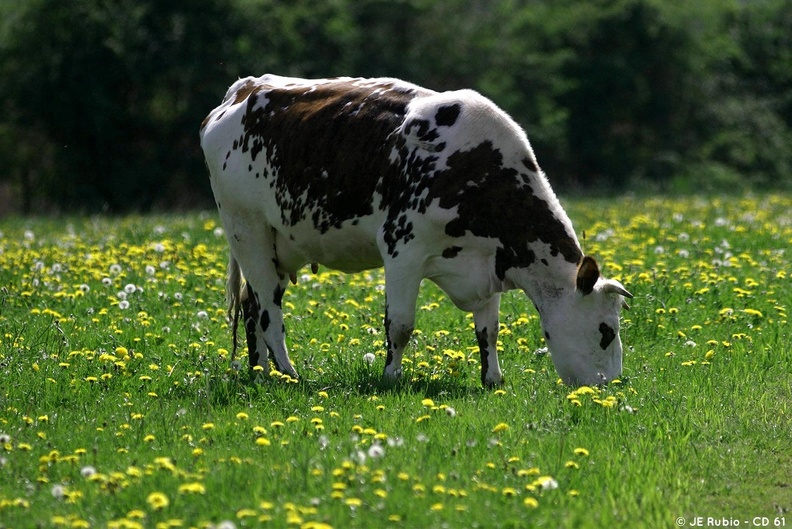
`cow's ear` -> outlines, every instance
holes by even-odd
[[[584,295],[588,295],[592,292],[595,285],[600,276],[599,268],[594,258],[585,255],[580,265],[578,271],[576,283],[577,289],[579,291]]]

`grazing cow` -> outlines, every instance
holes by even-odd
[[[467,90],[439,93],[395,79],[344,78],[309,80],[268,75],[238,80],[201,125],[201,144],[210,173],[212,189],[230,247],[228,294],[235,323],[242,308],[251,365],[267,366],[269,349],[279,372],[297,376],[287,351],[281,301],[289,280],[303,265],[316,262],[347,273],[384,266],[386,295],[385,322],[387,349],[384,376],[396,379],[401,375],[402,356],[414,329],[416,299],[424,277],[442,288],[458,308],[472,312],[481,361],[481,381],[486,387],[503,383],[496,349],[500,293],[521,288],[537,307],[547,345],[559,376],[568,384],[603,383],[621,374],[622,348],[619,336],[619,313],[625,297],[632,297],[617,281],[602,278],[594,258],[584,255],[570,221],[539,168],[525,133],[509,116],[480,94]],[[242,292],[241,273],[248,284]]]

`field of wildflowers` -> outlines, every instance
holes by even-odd
[[[676,527],[701,516],[740,521],[766,517],[771,526],[792,526],[792,363],[788,314],[791,307],[792,196],[764,195],[742,198],[632,199],[569,202],[567,209],[587,251],[604,264],[604,274],[621,280],[636,296],[623,318],[624,376],[606,387],[569,388],[560,384],[542,345],[538,317],[526,297],[515,292],[503,298],[500,341],[506,385],[495,391],[481,390],[471,317],[457,310],[429,283],[422,288],[414,346],[405,359],[405,379],[393,388],[383,383],[383,276],[379,270],[348,276],[329,271],[305,272],[284,297],[291,355],[302,377],[299,381],[275,374],[258,384],[244,357],[232,365],[224,299],[226,240],[214,214],[120,218],[15,219],[0,221],[0,528],[55,527],[73,528],[266,527],[322,528],[419,527]]]

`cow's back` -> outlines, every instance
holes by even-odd
[[[509,257],[498,260],[501,280],[506,267],[530,265],[536,257],[526,247],[536,241],[554,255],[560,250],[571,263],[579,258],[579,246],[569,222],[536,163],[530,144],[521,128],[488,99],[471,90],[437,93],[396,79],[337,79],[303,80],[268,75],[238,80],[229,90],[222,104],[210,113],[202,125],[202,144],[212,177],[212,188],[224,223],[232,214],[245,220],[245,230],[267,224],[278,232],[278,259],[294,268],[310,261],[345,270],[357,270],[382,265],[382,248],[377,248],[377,233],[383,238],[387,253],[394,256],[415,238],[424,240],[424,247],[412,250],[420,252],[468,234],[499,243]]]
[[[266,208],[269,223],[287,228],[309,221],[310,227],[321,234],[372,214],[381,201],[376,192],[383,182],[396,178],[398,169],[388,159],[394,132],[403,121],[408,105],[414,98],[432,92],[395,79],[352,79],[302,80],[269,75],[259,78],[241,79],[230,88],[222,104],[207,117],[202,128],[202,143],[212,175],[212,186],[221,211],[225,201],[241,202],[227,206]]]

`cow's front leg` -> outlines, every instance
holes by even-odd
[[[500,294],[495,294],[486,304],[473,312],[476,336],[480,352],[481,364],[481,380],[484,387],[500,386],[503,382],[497,351],[497,343],[499,328],[499,310]]]
[[[386,265],[386,296],[385,323],[387,354],[384,372],[385,378],[393,380],[401,378],[402,372],[402,358],[405,349],[408,345],[413,333],[415,320],[415,309],[421,278],[418,272],[413,273],[393,270]]]

